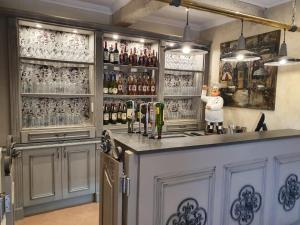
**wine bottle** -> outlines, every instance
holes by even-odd
[[[103,57],[104,63],[109,63],[109,52],[107,48],[107,41],[105,41],[104,48],[104,53]]]
[[[124,81],[123,77],[123,73],[119,73],[117,84],[117,89],[118,87],[117,94],[119,95],[123,95],[124,94],[123,89],[123,81]]]
[[[128,75],[128,88],[127,93],[128,95],[132,95],[132,89],[133,81],[133,77],[131,73]]]
[[[156,63],[157,59],[156,61],[155,51],[153,49],[152,58],[152,66],[155,67],[156,67]]]
[[[105,103],[104,107],[103,116],[103,123],[104,125],[108,125],[110,120],[110,117],[108,104]]]
[[[144,66],[147,66],[148,64],[147,50],[148,49],[144,49],[144,53],[143,60]]]
[[[127,109],[127,113],[128,129],[128,133],[133,133],[133,125],[135,120],[134,116],[135,117],[134,105],[134,101],[130,100],[126,102]]]
[[[139,95],[143,95],[143,86],[142,75],[140,74],[138,74],[137,85],[137,94]]]
[[[151,94],[151,90],[150,77],[149,73],[147,73],[146,78],[146,86],[147,90],[146,91],[146,95],[150,95]]]
[[[117,121],[119,123],[123,122],[122,121],[122,106],[121,101],[118,106]]]
[[[138,64],[138,58],[136,50],[136,47],[134,47],[133,61],[132,65],[135,66],[139,65]]]
[[[129,65],[133,65],[133,56],[132,49],[130,50],[129,61]]]
[[[114,53],[113,46],[112,44],[109,50],[109,61],[110,63],[114,63]]]
[[[162,133],[162,129],[164,125],[164,104],[162,103],[156,103],[155,108],[156,106],[156,124],[158,135],[158,139],[161,139]]]
[[[148,56],[147,60],[148,59],[147,67],[148,66],[152,66],[152,62],[151,51],[149,51]]]
[[[153,70],[152,76],[150,82],[150,93],[151,95],[155,95],[156,90],[156,86],[155,77],[154,71]]]
[[[127,52],[127,48],[125,45],[123,60],[124,62],[123,63],[124,65],[128,65],[129,63],[129,57]]]
[[[118,93],[118,88],[116,80],[116,74],[113,74],[112,77],[111,86],[112,90],[112,94],[115,95],[119,94]]]
[[[143,75],[143,82],[142,80],[143,84],[142,91],[143,95],[147,95],[147,81],[146,77],[147,79],[146,74],[145,72]]]
[[[124,63],[124,52],[122,48],[120,55],[119,56],[119,64],[123,65]]]
[[[115,45],[114,54],[114,64],[119,64],[119,53],[118,46],[116,45],[118,45],[116,41]]]
[[[126,104],[123,104],[122,109],[122,117],[121,122],[122,124],[126,124],[127,122],[127,109]]]
[[[140,50],[140,54],[138,62],[138,65],[143,66],[144,66],[144,58],[142,50]]]
[[[109,92],[109,74],[106,70],[106,72],[104,72],[104,81],[103,86],[104,84],[103,88],[103,92],[104,94],[108,94]]]
[[[116,104],[113,103],[112,105],[111,114],[111,122],[112,124],[116,124],[117,123],[118,109],[116,105]]]
[[[137,95],[137,79],[135,73],[133,76],[132,91],[132,95]]]
[[[113,76],[113,72],[111,72],[107,75],[109,75],[108,90],[108,94],[113,94],[113,89],[112,82]]]

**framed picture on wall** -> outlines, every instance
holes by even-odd
[[[265,110],[275,110],[276,87],[277,77],[277,67],[265,67],[263,63],[278,55],[280,44],[280,38],[281,30],[269,32],[246,38],[246,48],[251,51],[256,52],[261,55],[262,59],[251,62],[224,62],[220,59],[220,69],[219,80],[222,85],[221,94],[224,100],[224,106],[256,109]],[[220,44],[221,55],[234,51],[237,47],[237,40]]]

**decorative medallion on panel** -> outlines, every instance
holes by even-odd
[[[231,218],[236,221],[237,221],[239,225],[249,225],[253,222],[255,215],[256,211],[257,213],[261,207],[262,203],[262,198],[260,193],[256,192],[253,186],[251,185],[244,185],[239,192],[238,198],[232,203],[230,212],[231,214]]]
[[[199,204],[197,200],[193,198],[187,198],[180,203],[177,209],[177,212],[170,216],[168,220],[167,221],[166,225],[206,225],[207,219],[207,213],[205,209],[199,206]]]
[[[300,183],[296,174],[290,174],[286,179],[285,183],[280,189],[278,195],[278,200],[281,205],[282,205],[284,210],[287,211],[291,211],[294,207],[296,203],[296,201],[300,199]]]

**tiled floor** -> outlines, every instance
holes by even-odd
[[[92,203],[90,204],[82,205],[74,207],[58,210],[28,217],[25,217],[24,219],[16,221],[16,225],[99,225],[99,212],[98,207],[100,206],[96,203]]]

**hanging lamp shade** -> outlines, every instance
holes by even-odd
[[[243,35],[243,19],[242,21],[242,29],[241,34],[238,40],[238,43],[237,48],[235,51],[223,54],[221,57],[221,60],[225,62],[244,62],[251,61],[260,60],[261,58],[257,53],[250,51],[246,49],[246,43],[245,38]]]
[[[189,24],[189,11],[187,8],[187,20],[186,25],[184,29],[183,37],[183,41],[182,43],[178,43],[173,46],[167,46],[165,49],[165,51],[177,52],[178,53],[190,54],[194,53],[201,54],[206,54],[208,53],[208,49],[207,46],[199,44],[194,43],[193,40],[192,36],[192,32],[191,28]]]

